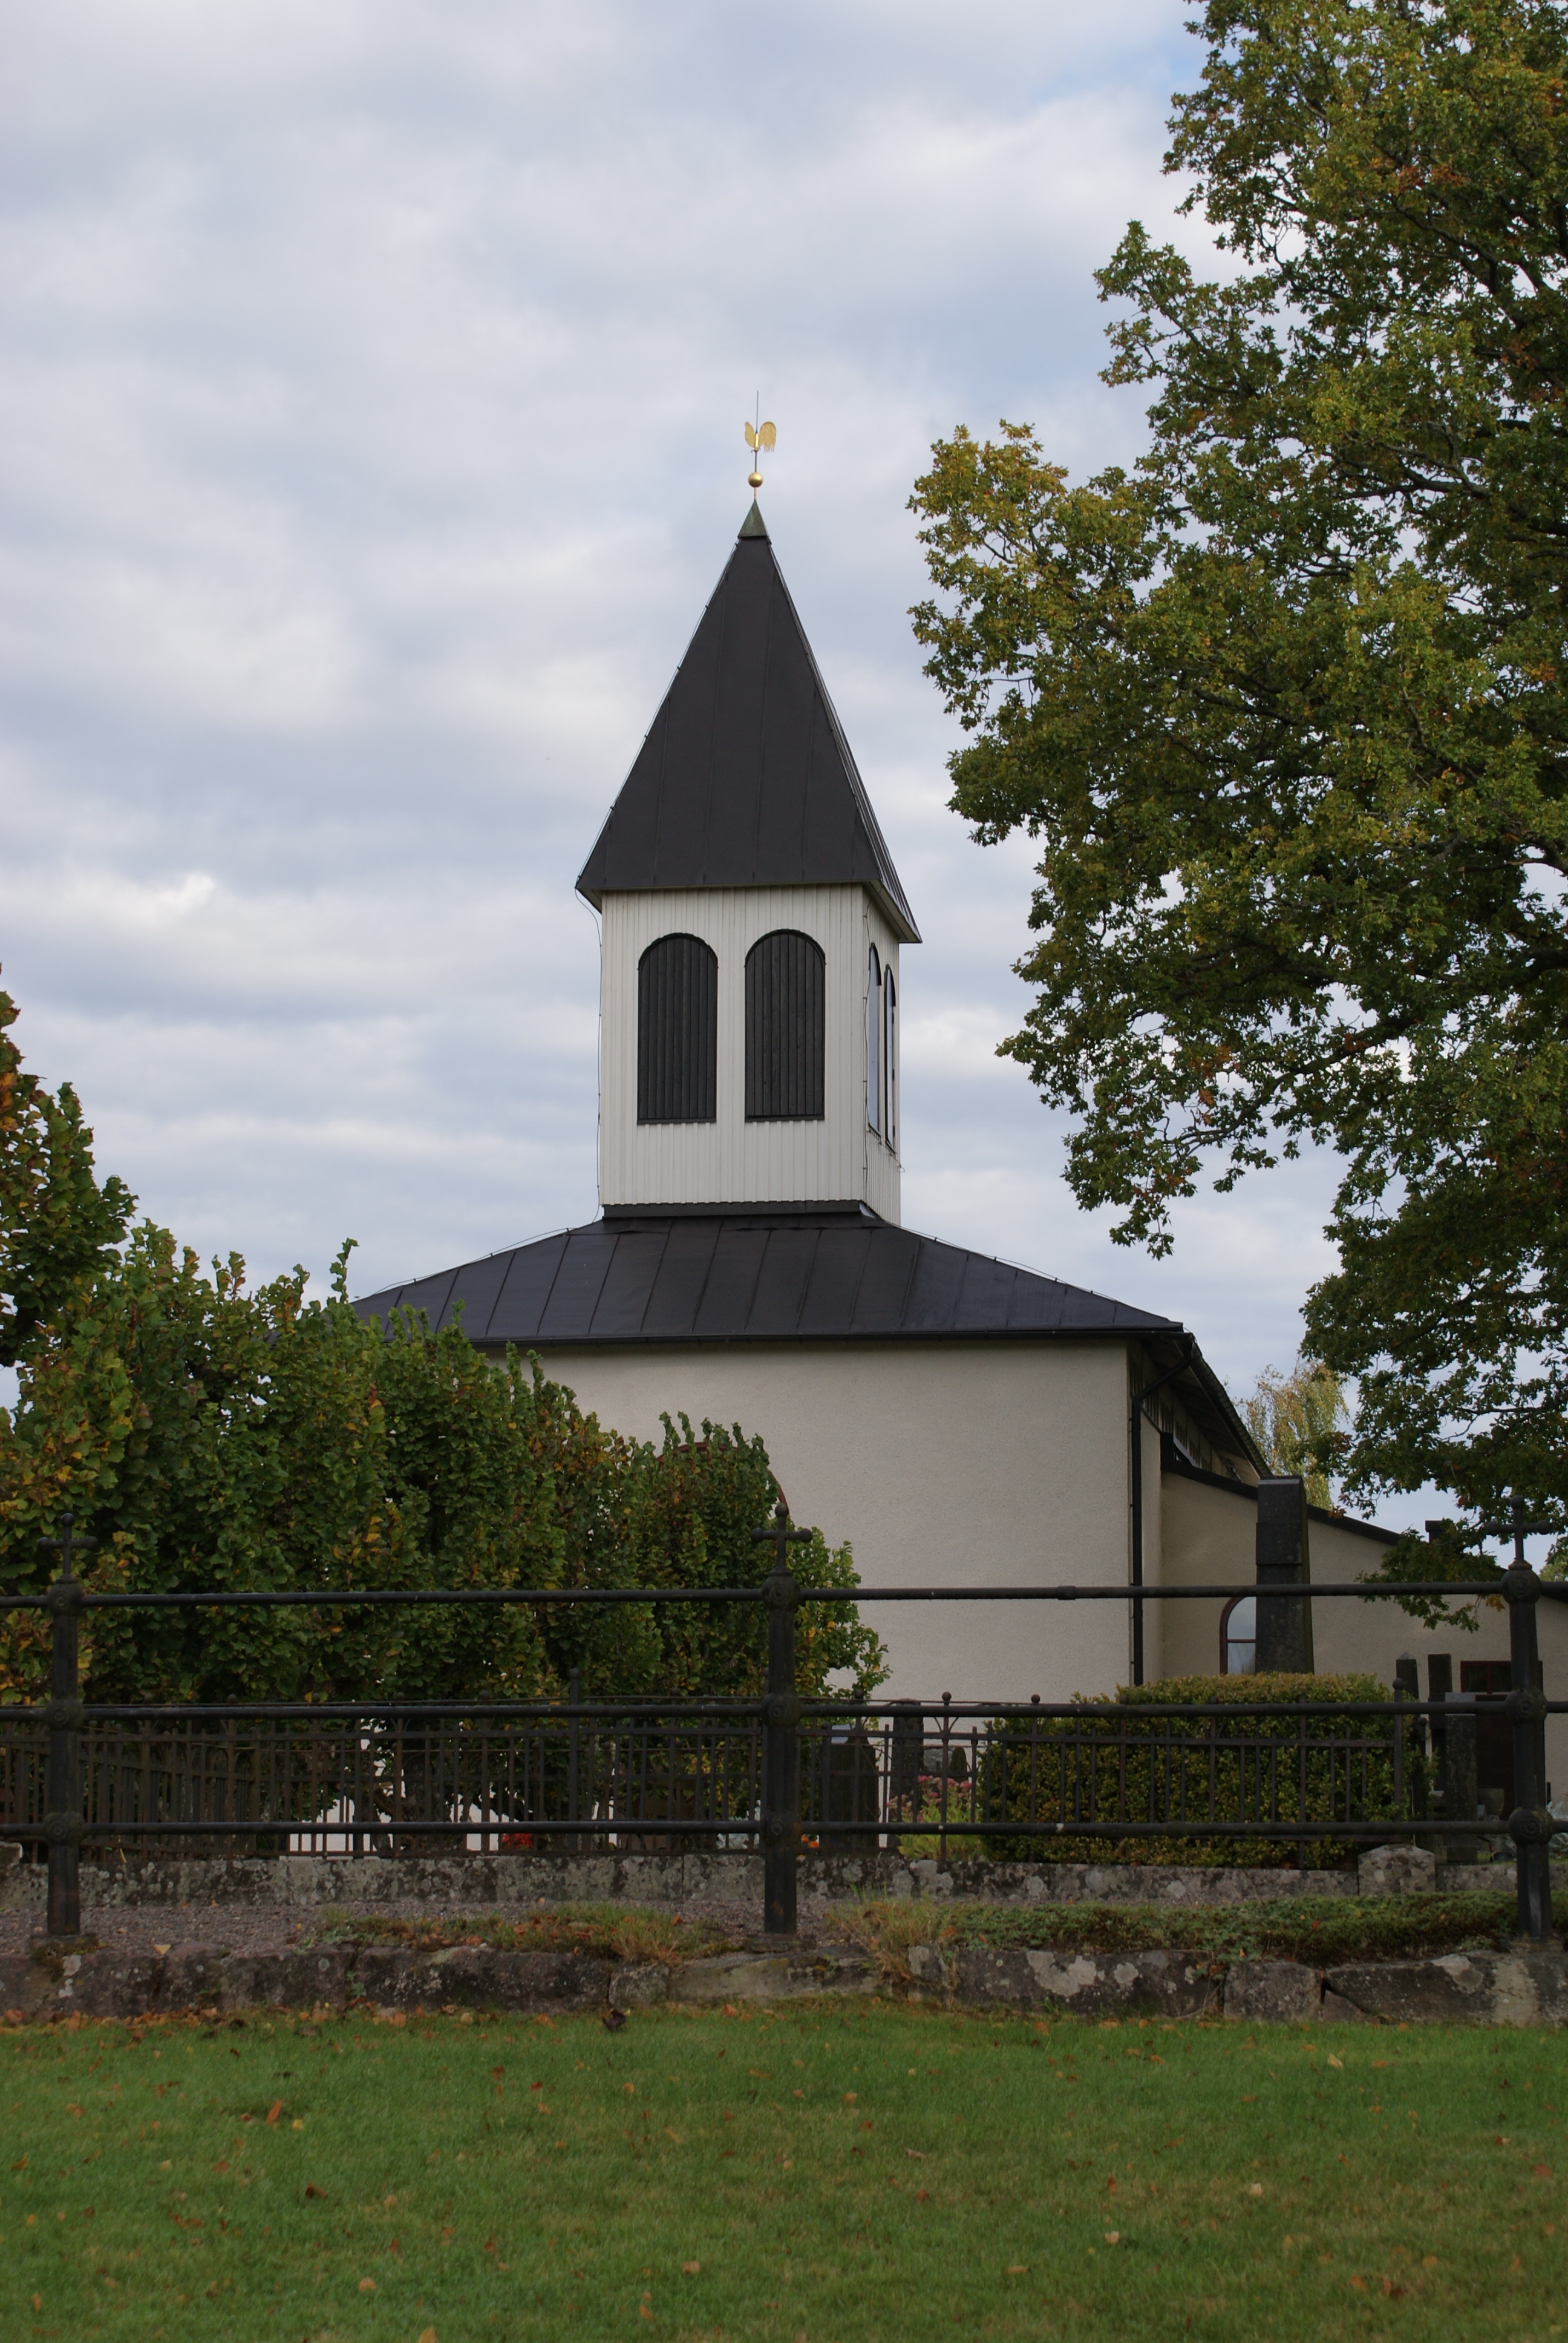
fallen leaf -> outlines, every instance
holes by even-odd
[[[282,2104],[280,2099],[274,2102],[267,2113],[265,2119],[266,2124],[275,2127],[281,2113]]]
[[[364,2278],[358,2283],[358,2290],[363,2293],[367,2293],[377,2290],[377,2281],[372,2278]]]
[[[683,2263],[683,2272],[687,2275],[695,2275],[699,2273],[701,2265],[697,2259]]]
[[[1353,2288],[1359,2291],[1365,2292],[1365,2282],[1361,2277],[1352,2275],[1350,2281]]]
[[[312,2183],[307,2185],[304,2194],[307,2199],[316,2199],[324,2197],[325,2191]]]
[[[1552,2168],[1544,2164],[1538,2164],[1533,2167],[1533,2173],[1534,2177],[1549,2179],[1553,2177]]]
[[[1114,2230],[1104,2233],[1105,2242],[1109,2245],[1114,2246],[1120,2242],[1120,2233]]]
[[[167,1943],[162,1944],[155,1943],[153,1948],[156,1953],[161,1956],[165,1956],[170,1951],[170,1946]]]
[[[668,2126],[664,2127],[665,2135],[677,2144],[682,2144],[682,2137]]]
[[[301,2131],[305,2128],[303,2119],[296,2118],[292,2121],[291,2128],[297,2131]]]
[[[41,2311],[43,2307],[41,2296],[35,2294],[31,2298],[31,2307],[35,2312]]]
[[[1249,2184],[1248,2194],[1255,2197],[1260,2197],[1264,2194],[1263,2184],[1257,2182]]]
[[[1402,2298],[1405,2289],[1394,2282],[1391,2278],[1384,2276],[1381,2281],[1382,2289],[1385,2297],[1393,2299]]]
[[[1343,2067],[1343,2063],[1336,2055],[1329,2054],[1327,2060],[1328,2066],[1342,2071]]]
[[[417,2343],[438,2343],[437,2330],[431,2327],[422,2331]]]
[[[1028,2274],[1030,2266],[1025,2265],[1007,2265],[1006,2275],[1021,2275]]]
[[[382,2200],[385,2208],[390,2209],[396,2207],[397,2200],[396,2194],[387,2194]]]
[[[843,2093],[843,2103],[847,2105],[856,2103],[859,2095],[852,2090]]]
[[[904,2152],[907,2157],[915,2160],[927,2160],[925,2152],[907,2147]]]
[[[1439,2267],[1439,2257],[1430,2254],[1422,2257],[1422,2267],[1428,2268],[1434,2268]]]

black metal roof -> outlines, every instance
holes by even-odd
[[[893,1226],[857,1207],[621,1212],[357,1302],[360,1315],[383,1317],[399,1306],[423,1311],[437,1329],[451,1322],[461,1306],[463,1330],[477,1345],[559,1346],[1098,1335],[1144,1337],[1181,1333],[1177,1322],[994,1259]]]
[[[598,907],[605,892],[669,888],[859,883],[872,893],[903,941],[919,941],[914,919],[755,503],[669,689],[577,882],[578,890]]]

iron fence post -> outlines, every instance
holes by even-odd
[[[575,1823],[579,1819],[579,1718],[576,1713],[581,1704],[582,1690],[581,1670],[578,1666],[570,1672],[568,1683],[568,1701],[573,1713],[570,1719],[568,1750],[568,1811],[569,1819]],[[581,1852],[582,1843],[580,1835],[574,1832],[566,1841],[568,1851],[574,1855]]]
[[[1555,1825],[1544,1801],[1544,1740],[1545,1694],[1536,1684],[1538,1648],[1536,1607],[1541,1594],[1540,1580],[1517,1552],[1514,1563],[1504,1574],[1502,1590],[1510,1610],[1511,1686],[1504,1708],[1513,1727],[1515,1805],[1507,1825],[1517,1851],[1517,1932],[1525,1938],[1548,1941],[1553,1934],[1549,1845]]]
[[[74,1554],[87,1549],[93,1542],[73,1537],[74,1516],[68,1512],[60,1515],[61,1535],[39,1540],[41,1545],[59,1550],[60,1574],[46,1590],[45,1599],[52,1619],[50,1700],[45,1711],[48,1733],[44,1831],[47,1852],[46,1938],[72,1940],[81,1936],[79,1857],[84,1828],[80,1780],[80,1739],[85,1712],[79,1694],[79,1625],[83,1592],[73,1573]]]
[[[762,1588],[768,1620],[768,1651],[765,1696],[761,1704],[763,1762],[761,1826],[764,1855],[764,1934],[793,1937],[797,1932],[798,1865],[800,1836],[799,1733],[801,1704],[796,1687],[795,1614],[799,1598],[799,1585],[789,1567],[789,1545],[810,1542],[811,1531],[791,1528],[788,1505],[780,1496],[771,1526],[752,1530],[752,1542],[772,1544],[776,1562]]]
[[[763,1766],[764,1934],[791,1937],[796,1934],[799,1834],[799,1729],[801,1704],[796,1691],[795,1617],[799,1588],[786,1562],[770,1573],[764,1585],[768,1617],[767,1694],[763,1704],[764,1763]]]

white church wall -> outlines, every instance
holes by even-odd
[[[1336,1597],[1313,1605],[1314,1660],[1318,1674],[1372,1673],[1392,1688],[1396,1659],[1408,1654],[1416,1656],[1424,1694],[1429,1655],[1444,1652],[1452,1657],[1456,1687],[1463,1661],[1507,1662],[1510,1632],[1506,1612],[1483,1606],[1474,1633],[1457,1626],[1429,1631],[1392,1601],[1367,1603]],[[1243,1588],[1255,1583],[1256,1502],[1248,1493],[1231,1491],[1181,1474],[1167,1473],[1163,1482],[1164,1567],[1167,1583],[1203,1584],[1217,1580]],[[1309,1529],[1310,1567],[1314,1580],[1344,1583],[1379,1568],[1387,1541],[1348,1523],[1342,1525],[1313,1517]],[[1188,1603],[1169,1607],[1164,1672],[1172,1675],[1218,1672],[1221,1604]],[[1568,1698],[1568,1604],[1547,1600],[1536,1608],[1544,1689],[1552,1699]],[[1568,1794],[1568,1716],[1547,1719],[1547,1769],[1557,1792]]]
[[[1142,1472],[1142,1554],[1144,1584],[1156,1586],[1165,1582],[1164,1523],[1161,1487],[1161,1445],[1159,1427],[1141,1415],[1141,1453]],[[1144,1681],[1152,1681],[1167,1673],[1164,1658],[1171,1626],[1167,1612],[1187,1607],[1149,1602],[1144,1608]],[[1147,1358],[1133,1353],[1129,1359],[1130,1376],[1141,1385],[1149,1380]],[[1131,1681],[1131,1619],[1126,1681]],[[1123,1405],[1131,1407],[1131,1388]]]
[[[572,1387],[584,1407],[628,1434],[658,1439],[661,1409],[759,1432],[797,1521],[819,1526],[831,1542],[851,1541],[862,1582],[906,1584],[1019,1584],[1049,1581],[1126,1584],[1128,1570],[1126,1367],[1121,1345],[1061,1342],[746,1345],[721,1349],[558,1350],[541,1353],[546,1372]],[[1077,1691],[1108,1691],[1127,1678],[1126,1606],[1000,1604],[866,1606],[866,1616],[888,1644],[893,1668],[889,1697],[1065,1700]]]
[[[1254,1582],[1256,1502],[1250,1494],[1178,1473],[1163,1474],[1159,1503],[1162,1533],[1162,1577],[1167,1584],[1234,1584],[1239,1592]],[[1220,1624],[1224,1605],[1219,1602],[1186,1601],[1162,1605],[1164,1635],[1161,1674],[1171,1677],[1218,1674],[1220,1666]]]
[[[898,940],[864,889],[843,886],[668,890],[606,894],[602,906],[599,1193],[606,1205],[861,1200],[891,1222],[900,1218],[898,1153],[869,1129],[866,1112],[866,997],[870,946],[899,981]],[[821,1121],[747,1122],[745,1116],[745,961],[752,943],[778,928],[801,930],[819,943],[826,959],[826,1111]],[[697,934],[713,949],[719,962],[717,1120],[708,1124],[639,1125],[637,1119],[638,969],[648,945],[669,933]]]

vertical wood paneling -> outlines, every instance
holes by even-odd
[[[890,1222],[900,1218],[900,1185],[897,1155],[866,1127],[866,972],[872,941],[888,969],[898,971],[898,943],[865,890],[852,887],[652,890],[605,895],[603,903],[601,992],[600,1194],[603,1203],[718,1203],[864,1200]],[[648,945],[673,932],[695,935],[710,946],[717,959],[716,1114],[711,1124],[638,1124],[638,967]],[[751,946],[775,930],[795,930],[812,939],[823,952],[824,1014],[821,1121],[747,1121],[745,1108],[745,966]]]

